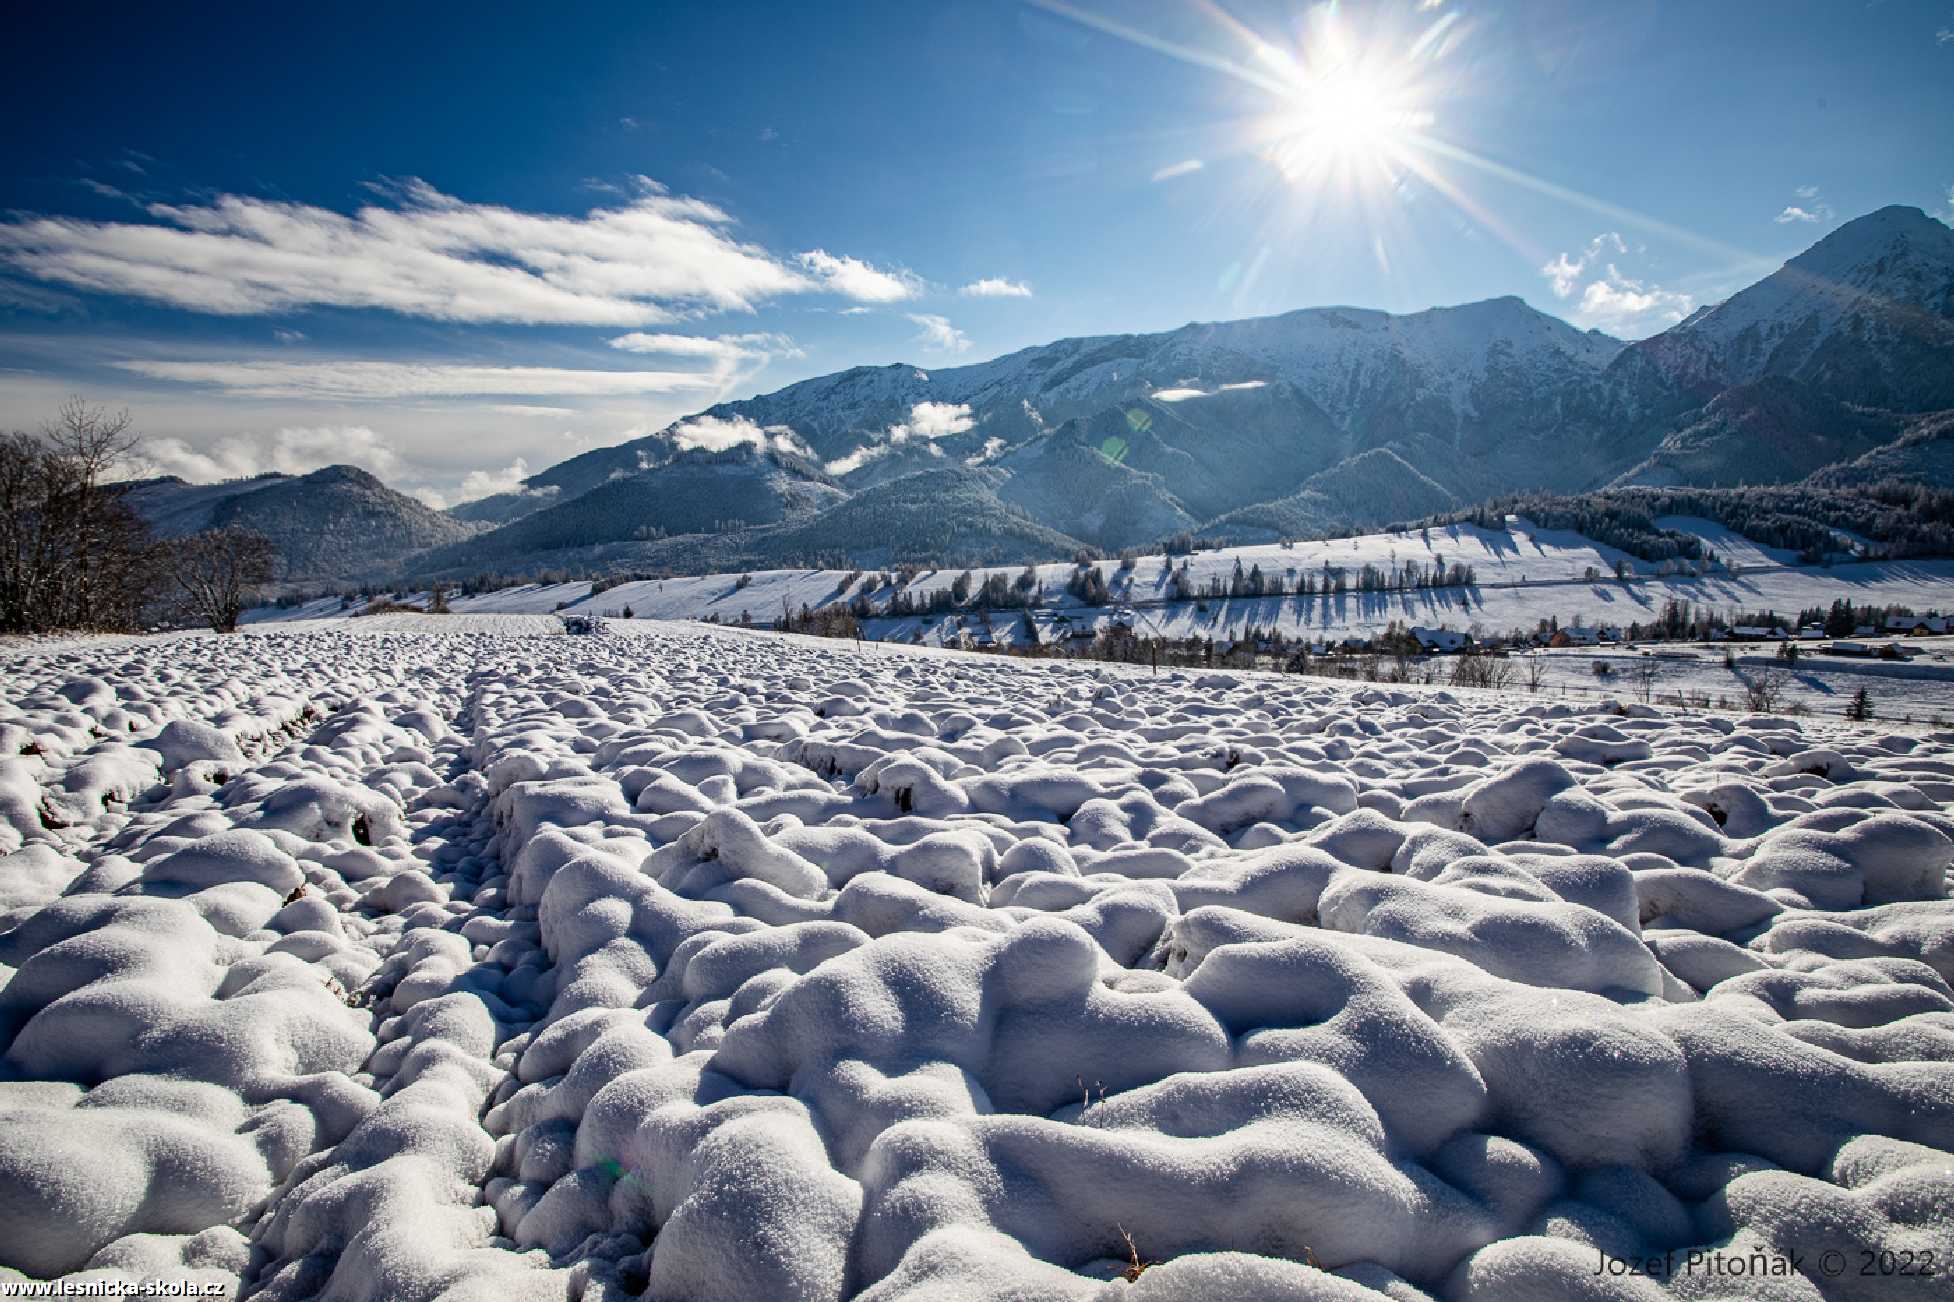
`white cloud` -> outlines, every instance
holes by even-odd
[[[1169,388],[1156,391],[1151,394],[1151,398],[1157,401],[1171,403],[1183,401],[1207,395],[1205,391],[1197,388]]]
[[[1204,165],[1202,160],[1190,158],[1158,169],[1152,175],[1152,181],[1157,183],[1202,170]]]
[[[1221,391],[1242,391],[1258,389],[1267,386],[1268,381],[1259,379],[1239,382],[1224,383],[1220,387]]]
[[[1948,187],[1946,202],[1946,209],[1938,215],[1941,220],[1950,224],[1954,224],[1954,183]]]
[[[846,316],[854,316],[871,314],[872,309],[864,306],[852,306],[840,310],[839,315]]]
[[[970,405],[927,401],[912,405],[908,421],[890,425],[881,442],[867,444],[841,457],[826,463],[824,468],[832,475],[844,476],[870,462],[886,456],[896,447],[913,440],[924,441],[933,455],[942,456],[941,450],[934,445],[936,440],[967,432],[975,426]],[[991,454],[991,444],[1003,447],[1001,440],[993,438],[986,443],[986,451],[967,464],[973,464]]]
[[[709,202],[671,195],[649,178],[633,178],[637,194],[619,204],[572,216],[524,212],[502,206],[464,202],[415,179],[371,186],[386,199],[349,214],[315,206],[227,194],[203,205],[151,204],[145,210],[151,221],[116,222],[30,216],[0,223],[0,261],[39,280],[217,315],[267,314],[320,305],[381,310],[444,321],[641,326],[709,310],[745,310],[778,295],[826,287],[866,302],[912,297],[921,282],[820,250],[799,256],[798,266],[731,235],[732,217]]]
[[[978,453],[965,459],[965,464],[972,466],[980,465],[996,457],[1006,446],[1004,438],[993,436],[987,439]]]
[[[176,437],[150,438],[142,447],[142,458],[156,474],[173,474],[195,483],[245,477],[272,471],[287,474],[303,474],[331,464],[354,465],[384,478],[398,474],[402,467],[401,457],[373,429],[362,426],[282,428],[264,436],[236,435],[220,438],[199,449]]]
[[[550,418],[556,420],[574,416],[578,413],[574,408],[533,404],[510,403],[512,404],[488,404],[486,410],[506,415]]]
[[[433,509],[444,510],[456,504],[504,494],[536,495],[524,490],[523,483],[530,473],[526,460],[518,456],[509,466],[497,471],[471,470],[463,477],[457,489],[449,493],[427,486],[413,490],[411,494]]]
[[[762,427],[742,415],[726,418],[703,414],[679,423],[670,432],[679,450],[724,451],[742,445],[751,445],[761,449],[805,453],[805,449],[790,427],[783,425]]]
[[[932,440],[965,432],[974,427],[975,422],[969,405],[927,401],[912,405],[909,423],[890,427],[890,442],[900,443],[911,437]]]
[[[958,293],[966,297],[1033,297],[1033,290],[1026,284],[1001,278],[983,278],[960,287]]]
[[[665,333],[633,332],[606,340],[611,348],[637,353],[704,358],[727,364],[764,357],[800,357],[805,355],[792,339],[782,334],[766,332],[715,336],[700,336]]]
[[[1556,255],[1555,259],[1541,268],[1541,274],[1547,277],[1557,297],[1566,298],[1572,295],[1588,268],[1609,250],[1619,255],[1627,252],[1627,246],[1621,235],[1615,232],[1605,232],[1592,239],[1581,253],[1573,255],[1563,252]]]
[[[1936,43],[1944,45],[1954,43],[1954,25],[1938,29],[1936,33]]]
[[[1694,309],[1694,300],[1690,294],[1671,291],[1624,276],[1611,262],[1602,277],[1588,284],[1581,299],[1580,312],[1589,324],[1617,334],[1633,336],[1649,334],[1680,321]]]
[[[209,386],[240,396],[334,400],[360,400],[486,396],[623,396],[716,389],[719,377],[699,372],[582,370],[539,367],[501,367],[459,364],[422,364],[369,361],[303,362],[259,361],[166,361],[132,360],[114,363],[119,368],[153,379]]]
[[[827,473],[833,476],[844,476],[858,469],[862,466],[887,454],[889,450],[888,445],[870,444],[857,449],[844,456],[825,463],[824,468]]]
[[[910,321],[921,328],[916,340],[935,350],[956,353],[967,351],[971,346],[970,339],[943,316],[927,314],[907,314]]]
[[[305,333],[297,330],[285,328],[275,328],[272,333],[275,340],[279,343],[287,345],[293,345],[304,341],[308,337]]]
[[[1801,203],[1785,206],[1773,220],[1777,224],[1831,222],[1834,217],[1834,212],[1830,205],[1820,199],[1820,186],[1813,184],[1795,187],[1793,193]]]
[[[798,263],[829,289],[858,301],[876,303],[898,301],[914,297],[922,290],[918,279],[906,271],[885,272],[853,257],[832,255],[821,248],[799,254]]]

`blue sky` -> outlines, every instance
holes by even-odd
[[[0,420],[35,425],[70,391],[134,408],[157,467],[198,479],[351,460],[440,502],[481,493],[586,448],[646,433],[707,405],[855,364],[957,365],[1071,334],[1125,332],[1337,303],[1407,311],[1512,293],[1585,327],[1642,337],[1760,277],[1846,219],[1894,202],[1950,217],[1954,168],[1954,2],[1303,5],[1191,0],[413,6],[353,16],[338,6],[107,7],[11,6],[0,30],[16,57],[0,95],[10,134],[0,178]]]

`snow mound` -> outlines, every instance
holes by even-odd
[[[202,1280],[276,1302],[306,1298],[1467,1298],[1871,1296],[1830,1258],[1954,1262],[1954,899],[1950,761],[1932,743],[1839,724],[1538,707],[1505,697],[945,655],[630,622],[595,640],[481,621],[446,631],[323,631],[93,644],[7,658],[0,757],[0,1279]],[[1945,1277],[1880,1277],[1893,1296],[1932,1296]]]

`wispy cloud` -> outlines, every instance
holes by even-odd
[[[114,364],[120,368],[153,379],[212,387],[239,396],[345,401],[486,396],[554,396],[615,397],[714,389],[720,377],[700,372],[581,370],[539,367],[500,367],[460,364],[423,364],[370,361],[289,362],[266,360],[228,361],[123,360]]]
[[[1936,42],[1941,45],[1954,44],[1954,26],[1945,26],[1936,31]]]
[[[278,343],[286,345],[294,345],[306,340],[307,336],[304,332],[288,328],[275,328],[272,332],[274,338]]]
[[[961,287],[958,292],[961,296],[990,298],[1009,297],[1033,297],[1033,291],[1029,285],[1001,278],[982,278]]]
[[[1595,237],[1579,254],[1560,253],[1541,269],[1541,274],[1547,277],[1556,296],[1564,299],[1572,296],[1589,267],[1608,252],[1622,254],[1627,252],[1627,246],[1621,235],[1615,232],[1605,232]]]
[[[1191,158],[1164,166],[1152,173],[1151,180],[1157,183],[1203,170],[1204,164],[1200,159]]]
[[[906,271],[883,271],[853,257],[833,255],[821,248],[799,254],[799,264],[830,290],[859,301],[875,303],[899,301],[917,296],[922,287],[920,280]]]
[[[38,280],[216,315],[266,314],[317,306],[367,308],[450,322],[643,326],[708,311],[747,310],[777,295],[827,289],[861,301],[886,302],[914,296],[921,282],[907,272],[883,272],[859,260],[818,249],[788,260],[732,235],[733,218],[709,202],[673,195],[647,178],[635,178],[637,193],[622,203],[566,217],[461,201],[417,179],[373,186],[386,200],[347,214],[315,206],[227,194],[203,205],[149,204],[146,221],[110,222],[30,215],[0,224],[0,261]]]
[[[929,314],[907,314],[910,321],[921,328],[915,340],[934,350],[952,353],[961,353],[969,350],[972,341],[944,316]]]
[[[610,347],[635,353],[703,358],[729,364],[750,359],[770,357],[798,358],[805,354],[791,338],[783,334],[766,332],[713,336],[699,336],[670,333],[632,332],[606,340]]]
[[[1799,203],[1785,206],[1772,220],[1777,224],[1810,223],[1825,223],[1833,220],[1834,212],[1830,205],[1820,198],[1820,187],[1816,185],[1800,185],[1793,190]]]

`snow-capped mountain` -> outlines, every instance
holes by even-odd
[[[856,557],[1012,561],[1043,559],[1086,545],[1114,551],[1184,531],[1251,542],[1389,522],[1524,491],[1575,492],[1615,484],[1718,485],[1785,483],[1853,462],[1856,483],[1885,464],[1933,468],[1938,458],[1875,456],[1929,412],[1954,408],[1954,231],[1916,209],[1887,208],[1845,224],[1769,277],[1659,335],[1632,345],[1574,327],[1511,297],[1403,315],[1339,306],[1141,334],[1067,338],[969,366],[861,366],[706,410],[651,435],[561,461],[510,492],[455,508],[443,534],[409,523],[377,531],[389,547],[329,548],[293,560],[315,574],[343,564],[375,572],[412,547],[426,548],[395,567],[443,573],[565,565],[684,569]],[[246,485],[150,489],[144,511],[179,532],[235,497],[298,492],[311,519],[333,501],[280,478]],[[342,522],[320,519],[322,535],[352,536]]]
[[[192,485],[173,475],[118,485],[127,502],[148,521],[158,537],[169,538],[232,525],[265,534],[278,550],[282,578],[317,579],[376,571],[410,554],[468,537],[474,527],[387,487],[376,476],[356,467],[335,464],[299,477],[275,473],[210,485]]]
[[[1905,411],[1954,407],[1954,230],[1913,207],[1890,206],[1845,224],[1767,278],[1629,350],[1628,357],[1699,399],[1764,376],[1785,376],[1817,388],[1835,400]]]

